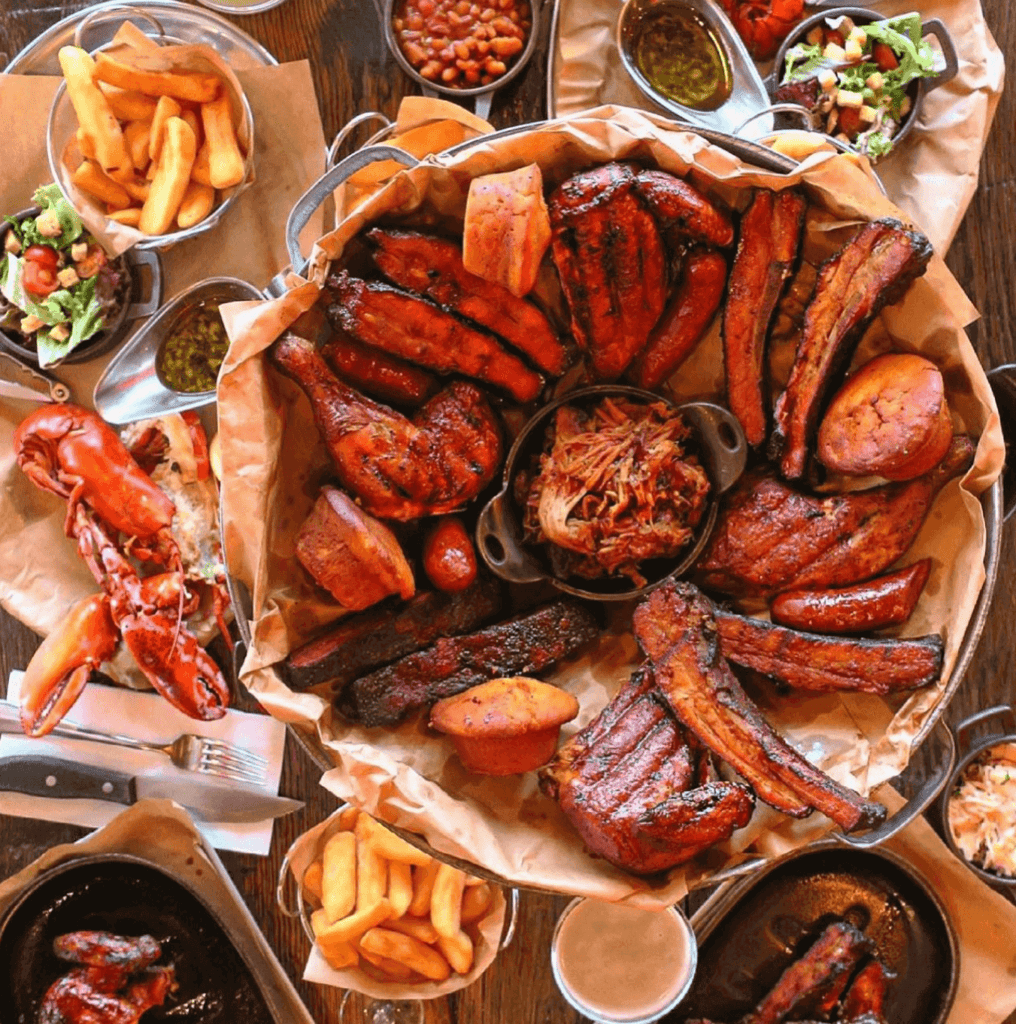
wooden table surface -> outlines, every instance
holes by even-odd
[[[401,98],[416,88],[399,70],[385,48],[374,3],[364,0],[288,0],[272,11],[231,19],[265,45],[281,62],[310,58],[327,138],[361,110],[379,110],[393,117]],[[1011,222],[1016,196],[1016,102],[1011,92],[1003,96],[982,162],[979,188],[946,262],[983,314],[970,333],[985,367],[1016,361],[1013,277],[1016,272],[1016,235]],[[514,942],[477,984],[454,997],[426,1004],[427,1024],[461,1021],[473,1024],[568,1024],[581,1019],[557,993],[549,968],[548,951],[553,922],[566,900],[524,893],[520,924]],[[265,858],[225,853],[222,859],[316,1021],[337,1023],[340,991],[299,981],[309,947],[298,923],[281,915],[274,905],[275,880],[282,857],[294,838],[332,812],[336,801],[316,783],[320,772],[292,739],[288,740],[281,792],[307,800],[305,810],[276,822],[271,854]],[[1014,532],[1004,530],[998,583],[987,625],[961,688],[946,714],[955,723],[978,708],[1014,700],[1012,653],[1016,640],[1016,590],[1009,583],[1016,575]],[[75,827],[0,816],[0,879],[15,873],[53,845],[78,839],[86,830]],[[4,0],[0,5],[0,49],[10,57],[54,22],[88,4],[62,0]],[[524,73],[495,97],[491,119],[497,128],[545,117],[546,25],[536,54]],[[37,636],[0,611],[0,690],[11,669],[24,667],[38,643]],[[1016,8],[1007,0],[982,0],[986,20],[1008,61],[1016,61]],[[913,775],[918,782],[926,766],[919,757]],[[346,1019],[359,1019],[356,999]]]

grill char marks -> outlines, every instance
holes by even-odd
[[[425,647],[443,636],[454,636],[477,628],[501,609],[500,587],[489,579],[480,579],[464,591],[453,593],[430,591],[418,594],[395,610],[388,607],[372,609],[343,619],[324,635],[291,652],[285,663],[285,675],[290,687],[301,691],[320,684],[329,683],[337,690],[360,674]]]
[[[798,479],[805,474],[820,415],[829,395],[848,365],[853,351],[869,325],[884,307],[897,301],[915,279],[924,273],[933,251],[928,238],[890,218],[866,223],[846,246],[822,265],[811,302],[806,309],[803,331],[787,387],[776,403],[775,425],[770,447],[770,458],[779,460],[781,472],[788,479]]]
[[[942,462],[931,473],[904,484],[891,484],[861,492],[815,497],[803,494],[766,473],[747,474],[726,499],[713,533],[696,569],[698,581],[709,590],[745,597],[766,597],[790,588],[821,588],[843,586],[874,577],[889,567],[910,547],[938,490],[949,480],[966,471],[973,458],[974,446],[966,435],[957,435]]]
[[[773,314],[797,261],[807,200],[799,193],[790,190],[779,193],[758,189],[741,219],[737,251],[730,277],[723,319],[723,336],[729,406],[740,422],[749,443],[756,447],[762,445],[768,432],[769,398],[766,388],[767,371],[767,341]]]
[[[461,247],[452,241],[411,231],[375,228],[367,232],[367,238],[377,246],[373,254],[374,261],[383,274],[396,285],[426,296],[446,310],[467,318],[494,332],[552,376],[559,376],[567,366],[566,351],[544,314],[530,302],[516,296],[502,285],[488,281],[468,271],[463,264]]]
[[[747,823],[755,802],[747,787],[733,782],[703,782],[702,751],[687,736],[657,693],[651,671],[644,668],[637,671],[593,721],[561,747],[550,764],[540,771],[540,787],[555,799],[590,851],[631,872],[646,874],[667,869],[685,861]]]
[[[723,658],[711,603],[691,585],[669,582],[656,589],[634,612],[634,633],[653,666],[657,686],[682,724],[752,785],[761,799],[791,816],[804,817],[813,809],[820,810],[847,831],[878,824],[885,817],[885,807],[866,801],[834,781],[799,755],[775,732],[746,695]]]
[[[883,695],[913,689],[934,683],[941,674],[945,646],[938,633],[914,639],[865,639],[834,637],[797,631],[758,619],[717,611],[716,619],[723,655],[732,662],[762,673],[798,689],[821,692],[859,691]]]
[[[734,230],[730,218],[688,182],[672,174],[657,170],[640,170],[635,175],[635,186],[666,234],[673,232],[690,240],[721,248],[729,247],[734,241]]]
[[[435,644],[352,682],[347,690],[351,713],[366,726],[394,725],[411,712],[491,679],[536,673],[573,654],[599,634],[599,627],[590,612],[573,600],[561,599],[503,622],[469,634],[439,639]]]
[[[822,999],[825,993],[846,975],[851,975],[859,962],[872,951],[873,942],[849,923],[840,921],[830,924],[803,955],[785,970],[774,987],[750,1014],[743,1018],[741,1024],[775,1024],[809,1014]]]
[[[621,375],[644,345],[663,310],[667,292],[666,257],[658,225],[635,189],[635,174],[625,165],[613,163],[575,175],[561,184],[552,194],[548,203],[552,229],[552,253],[569,307],[573,334],[580,347],[589,353],[593,373],[599,380],[614,380]]]
[[[503,389],[519,402],[532,402],[542,390],[543,379],[519,358],[505,350],[493,335],[470,326],[426,299],[381,282],[360,280],[342,271],[328,279],[328,287],[336,300],[326,310],[334,326],[347,332],[360,342],[440,373],[460,373]]]

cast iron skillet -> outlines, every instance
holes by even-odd
[[[200,898],[156,866],[127,855],[111,854],[74,860],[40,876],[11,909],[0,925],[0,1024],[34,1024],[42,996],[53,981],[74,967],[51,953],[54,937],[75,930],[96,929],[132,936],[151,933],[163,946],[159,964],[173,963],[180,988],[162,1005],[144,1013],[145,1023],[185,1021],[189,1024],[274,1024],[254,976],[218,921]]]
[[[884,852],[862,851],[824,843],[791,854],[751,878],[733,886],[707,914],[696,915],[695,928],[699,943],[699,959],[693,991],[677,1012],[663,1019],[675,1022],[700,1016],[719,1022],[736,1021],[753,1009],[785,970],[832,921],[846,919],[874,940],[880,958],[895,975],[886,1002],[886,1019],[896,1024],[943,1024],[955,997],[959,971],[959,952],[956,937],[936,896],[926,881],[900,859]]]

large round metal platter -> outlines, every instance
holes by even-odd
[[[237,71],[278,64],[276,58],[256,40],[224,18],[210,11],[174,0],[137,0],[129,6],[119,2],[106,2],[79,11],[58,22],[15,55],[6,68],[7,73],[57,75],[61,74],[57,55],[60,47],[73,43],[78,26],[88,17],[89,25],[82,42],[87,49],[93,50],[110,42],[124,19],[134,20],[149,35],[157,30],[146,14],[157,20],[168,37],[211,46]]]

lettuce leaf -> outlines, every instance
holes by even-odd
[[[36,190],[33,196],[33,203],[40,207],[41,211],[52,210],[59,221],[62,231],[59,237],[45,237],[39,232],[35,217],[29,217],[19,222],[10,218],[13,232],[24,247],[39,244],[50,246],[58,250],[67,249],[84,234],[84,227],[80,218],[74,209],[64,196],[55,182]]]
[[[867,25],[864,30],[869,40],[889,45],[899,60],[899,67],[883,74],[887,87],[902,88],[917,78],[934,76],[936,72],[936,57],[934,49],[921,38],[921,17],[917,12],[904,15]]]

